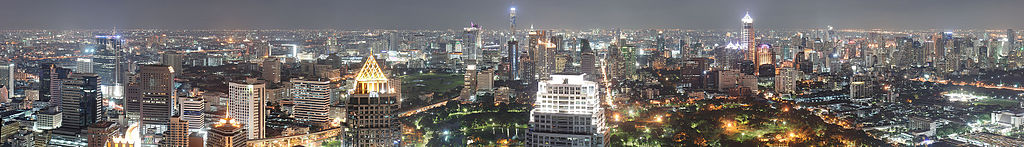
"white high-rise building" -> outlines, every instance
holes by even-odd
[[[608,143],[607,130],[605,123],[604,114],[600,106],[599,88],[596,82],[585,80],[584,75],[551,75],[549,80],[541,81],[536,96],[535,107],[530,113],[529,129],[526,138],[526,145],[539,147],[554,146],[580,146],[599,147],[604,146]]]
[[[305,79],[298,78],[289,80],[292,84],[291,95],[293,96],[292,101],[295,103],[293,107],[294,111],[293,115],[297,120],[301,121],[317,123],[328,123],[328,119],[330,96],[330,81],[325,79]]]
[[[189,130],[195,132],[201,131],[203,127],[205,127],[204,115],[203,112],[206,107],[206,101],[201,97],[181,97],[179,100],[181,113],[180,114],[181,119],[187,121]]]
[[[259,139],[264,137],[265,133],[266,120],[267,112],[265,108],[267,95],[266,90],[266,84],[262,81],[250,78],[242,82],[229,82],[228,117],[235,119],[245,127],[247,139]]]

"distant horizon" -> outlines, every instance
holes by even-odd
[[[1024,5],[1024,1],[998,0],[986,1],[932,0],[906,0],[902,1],[880,0],[838,1],[794,0],[763,1],[753,0],[690,1],[658,0],[620,1],[615,0],[557,1],[496,0],[492,1],[456,0],[423,1],[407,0],[357,1],[342,1],[320,0],[276,2],[256,2],[229,0],[219,1],[186,0],[176,1],[141,1],[107,0],[85,1],[58,0],[54,1],[12,1],[0,7],[0,30],[69,29],[135,28],[149,29],[268,29],[415,30],[459,29],[473,23],[481,25],[486,29],[508,29],[508,9],[512,7],[518,8],[517,27],[525,29],[532,25],[541,28],[573,28],[578,29],[599,28],[718,29],[740,28],[740,19],[748,9],[757,28],[786,29],[796,29],[832,26],[840,28],[915,30],[920,29],[993,29],[1024,28],[1024,19],[1019,19],[1024,10],[1016,7]]]

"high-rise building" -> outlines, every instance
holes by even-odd
[[[163,132],[163,137],[161,141],[161,147],[187,147],[189,143],[189,135],[190,133],[188,129],[188,121],[184,120],[177,116],[169,118],[170,121],[168,125],[168,129]]]
[[[519,43],[516,39],[516,8],[512,7],[514,8],[510,8],[510,31],[509,29],[510,36],[508,41],[506,45],[507,49],[507,59],[508,65],[507,69],[508,69],[506,77],[512,80],[517,80],[521,78],[519,64],[520,53],[519,48]]]
[[[598,84],[592,81],[587,81],[583,75],[551,75],[550,80],[540,81],[534,108],[530,113],[529,127],[525,141],[528,146],[584,146],[599,147],[607,145],[608,141],[604,118],[604,111],[601,109]]]
[[[309,79],[301,78],[290,79],[292,86],[291,92],[293,104],[293,115],[297,120],[317,124],[327,123],[329,120],[328,116],[331,93],[331,84],[329,80],[321,78]]]
[[[183,70],[182,64],[184,63],[184,55],[180,53],[172,51],[167,51],[162,54],[161,63],[162,64],[171,66],[173,70],[179,71],[175,73],[181,74]]]
[[[39,74],[40,84],[39,96],[40,100],[49,102],[50,106],[56,106],[57,111],[61,111],[61,105],[60,92],[61,94],[60,88],[64,79],[71,74],[71,70],[64,68],[59,67],[55,64],[50,63],[40,64],[41,69]]]
[[[265,131],[267,112],[266,106],[267,102],[266,100],[267,96],[266,85],[263,81],[259,81],[253,78],[249,78],[242,82],[230,82],[228,85],[229,95],[228,99],[229,109],[228,117],[233,118],[240,123],[244,124],[248,139],[257,139],[264,138],[266,133]]]
[[[596,68],[596,57],[595,53],[591,47],[589,41],[586,39],[581,39],[580,43],[581,55],[581,66],[580,68],[582,73],[586,74],[587,78],[590,79],[596,79],[597,73],[598,72]]]
[[[126,104],[125,106],[127,118],[132,122],[141,122],[141,131],[145,134],[153,134],[161,132],[165,128],[170,118],[173,113],[172,108],[174,101],[177,97],[174,88],[174,70],[169,65],[141,65],[133,81],[129,83],[126,98]],[[157,130],[152,129],[157,128]]]
[[[4,86],[7,90],[8,93],[7,98],[14,97],[15,89],[15,79],[14,74],[16,66],[14,63],[0,63],[0,84],[4,85]]]
[[[126,62],[124,55],[126,51],[123,45],[126,42],[118,35],[99,35],[95,36],[98,47],[94,55],[92,60],[95,64],[94,71],[100,75],[101,79],[105,79],[101,85],[106,85],[110,86],[117,85],[125,85],[127,68],[125,68]]]
[[[92,58],[78,58],[75,63],[76,65],[73,71],[77,73],[95,73],[94,67],[95,69],[95,64],[93,63]]]
[[[753,19],[749,16],[749,10],[741,20],[743,29],[741,31],[741,46],[742,50],[746,51],[746,55],[744,56],[746,60],[756,61],[756,50],[755,35],[755,31],[753,27]]]
[[[223,118],[212,124],[209,127],[210,129],[206,139],[206,147],[246,147],[247,137],[245,132],[244,125],[236,120],[231,118]]]
[[[469,42],[463,44],[470,46],[463,50],[463,59],[468,61],[471,60],[475,63],[466,63],[469,64],[477,64],[474,62],[479,62],[482,52],[482,42],[481,33],[482,29],[479,25],[471,23],[471,27],[464,28],[465,32],[462,38],[463,42]]]
[[[268,58],[263,61],[262,76],[262,78],[269,83],[272,84],[281,82],[281,63],[278,58]]]
[[[76,131],[85,129],[90,125],[98,121],[102,121],[105,115],[102,97],[100,96],[98,84],[99,80],[98,75],[91,73],[75,73],[62,83],[61,91],[62,105],[62,110],[63,115],[61,129],[67,129]]]
[[[401,105],[401,98],[400,91],[397,91],[393,84],[389,83],[389,80],[372,55],[367,57],[366,61],[355,77],[356,82],[353,90],[351,90],[347,107],[347,121],[349,132],[347,136],[350,140],[347,142],[353,146],[396,146],[400,145],[399,137],[400,133],[399,129],[400,123],[397,119],[398,116],[397,111]]]
[[[205,125],[205,120],[203,111],[206,107],[206,101],[201,97],[180,97],[179,100],[181,113],[180,114],[181,119],[187,121],[189,130],[195,132],[201,131]]]

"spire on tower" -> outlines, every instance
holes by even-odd
[[[748,10],[745,15],[741,20],[743,23],[753,23],[753,20],[749,14],[749,10]]]

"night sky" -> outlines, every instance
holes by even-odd
[[[288,29],[299,28],[324,29],[456,29],[468,26],[471,21],[480,24],[486,29],[507,29],[508,12],[510,7],[516,7],[519,11],[519,28],[528,28],[531,24],[539,28],[557,28],[580,29],[617,27],[626,28],[738,29],[743,12],[749,8],[758,28],[788,29],[819,28],[829,25],[844,28],[923,29],[994,29],[1021,28],[1024,24],[1024,1],[1018,0],[776,0],[516,0],[261,0],[168,0],[164,1],[150,0],[4,0],[0,5],[0,29],[73,29],[120,28],[214,29],[233,28],[250,29],[257,28],[268,29],[273,28]]]

